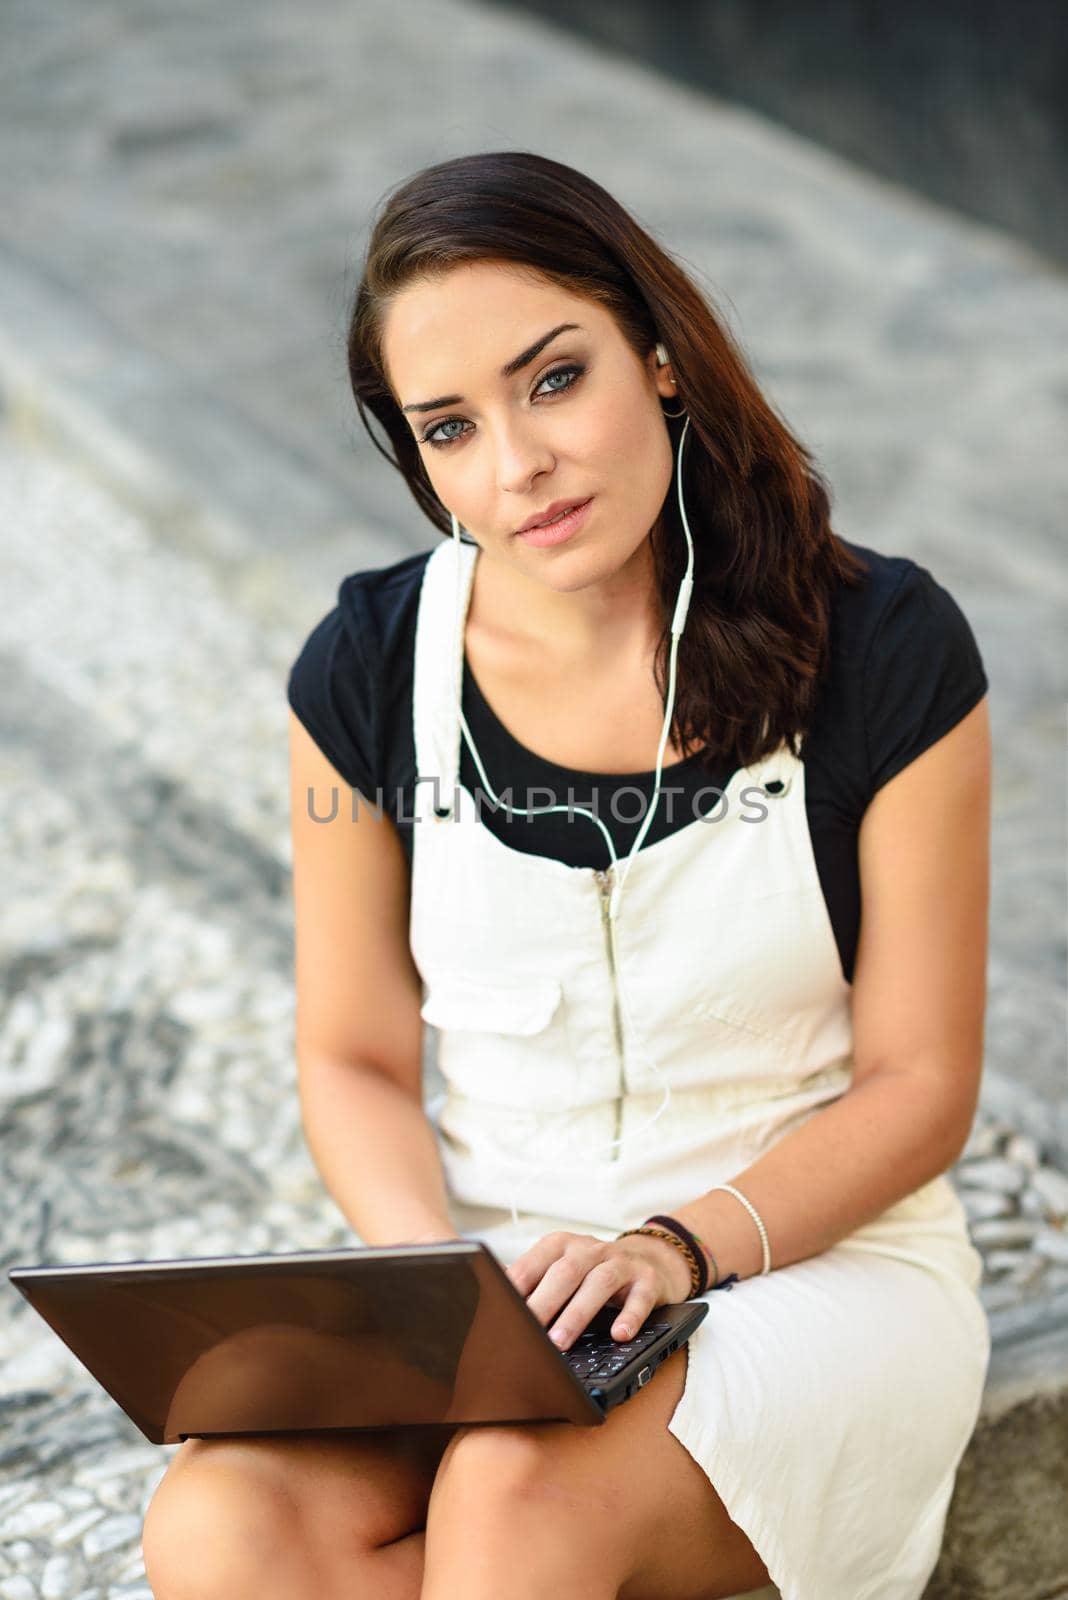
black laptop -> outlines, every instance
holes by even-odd
[[[190,1436],[556,1420],[594,1426],[651,1380],[658,1366],[692,1334],[710,1309],[704,1299],[657,1307],[629,1342],[610,1337],[618,1307],[605,1307],[566,1352],[557,1349],[487,1244],[465,1239],[431,1244],[155,1261],[10,1267],[7,1277],[151,1442],[170,1445]]]

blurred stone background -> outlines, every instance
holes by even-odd
[[[1063,265],[1068,263],[1068,14],[1061,0],[937,0],[899,0],[891,7],[877,0],[759,0],[673,0],[669,6],[654,0],[497,0],[500,5],[551,20],[639,63],[761,113],[882,176],[978,220],[1007,229]]]
[[[0,1249],[12,1263],[144,1259],[356,1243],[303,1149],[295,1085],[285,723],[288,664],[348,572],[389,563],[438,539],[360,428],[344,374],[344,326],[372,211],[395,183],[426,163],[479,148],[528,148],[584,168],[610,189],[695,273],[748,353],[761,384],[829,474],[841,534],[924,563],[966,610],[987,665],[995,743],[994,881],[983,1107],[966,1159],[954,1170],[988,1266],[983,1291],[995,1336],[988,1408],[963,1468],[933,1594],[1045,1600],[1068,1585],[1055,1467],[1068,1423],[1068,1082],[1065,1071],[1065,550],[1068,282],[1054,257],[847,160],[758,112],[652,69],[525,10],[462,0],[412,0],[403,8],[314,0],[304,5],[9,0],[0,17],[0,760],[1,768]],[[0,1288],[0,1598],[149,1599],[140,1556],[140,1519],[174,1447],[152,1447],[4,1279]]]

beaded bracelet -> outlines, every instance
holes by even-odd
[[[767,1275],[771,1269],[770,1249],[766,1227],[755,1206],[731,1183],[724,1183],[713,1187],[725,1191],[733,1195],[746,1209],[752,1217],[760,1235],[762,1250],[762,1262],[761,1275]]]

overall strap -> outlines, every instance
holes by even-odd
[[[426,563],[420,593],[415,639],[413,690],[413,724],[416,765],[416,816],[434,816],[434,807],[453,809],[459,778],[460,743],[459,702],[464,672],[463,622],[466,617],[479,546],[447,539],[433,550]],[[457,560],[459,564],[459,624],[457,628]]]

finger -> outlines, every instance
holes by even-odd
[[[590,1273],[604,1260],[604,1246],[598,1241],[585,1239],[575,1236],[562,1255],[552,1262],[527,1299],[527,1305],[543,1326],[547,1326],[576,1292]],[[607,1294],[618,1281],[613,1274]]]
[[[655,1272],[650,1269],[647,1262],[614,1253],[604,1264],[617,1267],[616,1281],[621,1287],[601,1302],[602,1306],[609,1305],[618,1312],[610,1325],[610,1336],[621,1343],[634,1337],[661,1300],[661,1286]],[[573,1306],[582,1302],[577,1298],[566,1309],[566,1316],[556,1320],[570,1330],[567,1348],[587,1323],[582,1323],[576,1328],[572,1326]],[[593,1312],[586,1320],[592,1320]]]
[[[623,1341],[633,1338],[658,1303],[655,1288],[643,1281],[632,1284],[621,1309],[610,1330],[613,1338]]]
[[[562,1350],[568,1349],[610,1299],[618,1299],[622,1290],[629,1292],[629,1285],[624,1278],[622,1263],[608,1257],[598,1262],[585,1274],[577,1291],[567,1299],[549,1331],[551,1340]]]
[[[513,1261],[506,1272],[517,1289],[525,1298],[539,1282],[553,1262],[563,1254],[570,1240],[576,1236],[562,1232],[554,1232],[544,1236]]]

